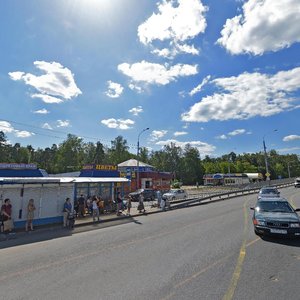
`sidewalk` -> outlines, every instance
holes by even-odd
[[[140,213],[137,209],[137,203],[133,203],[130,215],[127,215],[127,209],[123,211],[121,215],[117,216],[116,213],[110,213],[100,214],[100,220],[93,221],[93,217],[91,215],[87,215],[82,218],[78,217],[75,221],[74,229],[72,230],[64,228],[62,223],[56,224],[52,224],[40,226],[35,226],[33,231],[26,232],[24,228],[20,228],[16,229],[13,233],[9,234],[0,233],[0,242],[5,241],[18,239],[25,240],[29,238],[29,236],[31,240],[34,236],[38,236],[46,233],[52,237],[69,235],[73,233],[82,232],[81,227],[92,225],[98,225],[116,221],[121,220],[125,221],[139,216],[162,212],[160,208],[154,207],[153,208],[152,203],[144,202],[146,213]]]

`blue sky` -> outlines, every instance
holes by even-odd
[[[148,0],[65,0],[23,1],[0,1],[0,130],[4,131],[10,143],[44,148],[61,142],[66,139],[66,134],[71,133],[91,142],[99,141],[108,146],[118,135],[122,135],[128,142],[131,152],[135,153],[138,135],[145,128],[150,127],[140,137],[140,145],[156,151],[172,141],[183,148],[187,143],[198,148],[202,158],[207,155],[216,157],[233,151],[239,153],[262,151],[264,137],[268,150],[274,149],[282,154],[293,153],[300,154],[299,110],[300,106],[300,0],[211,0],[152,1]]]

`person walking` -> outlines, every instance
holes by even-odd
[[[1,207],[1,213],[3,217],[3,231],[4,233],[8,232],[8,233],[12,231],[13,227],[12,214],[12,206],[10,200],[8,198],[4,200],[4,204]]]
[[[70,201],[70,198],[66,198],[64,205],[63,212],[64,213],[63,216],[63,226],[65,227],[69,226],[69,221],[68,218],[70,213],[71,215],[72,211],[72,205]]]
[[[127,201],[127,215],[130,216],[130,212],[132,205],[132,197],[130,194]]]
[[[143,213],[141,212],[145,213],[146,211],[144,205],[144,197],[142,193],[139,195],[139,200],[138,209],[139,213]]]
[[[119,216],[121,215],[121,212],[120,212],[122,205],[122,200],[120,192],[117,192],[116,202],[117,206],[117,210],[116,215]]]
[[[162,197],[160,190],[157,190],[156,193],[157,203],[157,207],[160,208],[161,201]]]
[[[34,204],[34,199],[30,199],[27,206],[27,219],[25,227],[25,231],[28,232],[28,231],[29,226],[31,231],[35,230],[33,228],[34,211],[36,210],[36,208]]]
[[[79,215],[80,217],[84,217],[85,215],[85,199],[83,195],[84,194],[81,194],[78,200],[79,211]]]
[[[167,200],[163,197],[162,196],[160,206],[162,211],[163,211],[167,210],[165,209],[166,203]]]
[[[99,201],[96,196],[93,197],[92,206],[92,212],[93,220],[94,222],[97,216],[98,221],[100,221],[99,210],[98,203]]]

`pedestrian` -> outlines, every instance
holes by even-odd
[[[93,197],[92,206],[92,212],[93,220],[94,222],[97,216],[98,221],[100,221],[99,210],[98,203],[99,201],[96,196]]]
[[[143,213],[141,212],[145,213],[146,211],[144,205],[144,197],[142,193],[139,195],[139,200],[138,209],[139,213]]]
[[[157,207],[160,208],[161,200],[162,196],[160,190],[158,190],[156,191],[157,203]]]
[[[162,197],[160,205],[161,210],[164,211],[165,211],[165,207],[166,203],[167,200],[163,197]]]
[[[1,207],[1,212],[3,219],[3,232],[11,232],[13,228],[12,213],[12,206],[10,201],[11,200],[7,198],[4,200],[4,204]]]
[[[128,196],[127,205],[127,215],[130,216],[130,212],[132,205],[131,201],[132,203],[132,196],[130,195]]]
[[[81,194],[78,200],[79,214],[80,217],[84,217],[85,215],[85,199],[83,195],[84,194]]]
[[[99,195],[97,198],[97,203],[99,211],[100,214],[104,214],[104,210],[105,206],[104,199],[103,201]]]
[[[121,212],[120,211],[122,207],[122,200],[120,192],[117,192],[116,202],[117,208],[117,213],[116,211],[117,216],[121,215]]]
[[[70,198],[66,198],[63,209],[63,226],[65,227],[69,226],[69,219],[68,221],[69,214],[73,213],[72,212],[72,205],[70,201]]]
[[[34,199],[30,199],[27,206],[27,219],[25,227],[27,233],[29,226],[31,231],[35,230],[33,228],[34,211],[36,210],[36,208],[34,204]]]

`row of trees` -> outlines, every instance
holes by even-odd
[[[129,147],[126,139],[121,136],[116,137],[111,143],[110,147],[104,145],[100,142],[94,143],[90,142],[86,143],[80,138],[71,134],[59,145],[53,144],[52,147],[34,149],[31,145],[21,146],[18,142],[14,145],[9,144],[4,133],[0,130],[0,162],[11,163],[36,163],[38,167],[44,169],[51,174],[79,171],[84,164],[111,164],[116,165],[131,158],[136,158],[136,155],[129,152]],[[186,184],[202,183],[203,174],[216,173],[260,173],[265,174],[265,165],[264,154],[261,152],[249,154],[247,153],[237,155],[233,152],[218,158],[212,158],[206,155],[202,160],[198,149],[188,145],[183,149],[173,144],[164,146],[162,150],[149,152],[148,148],[141,148],[139,160],[149,164],[161,171],[173,172],[175,179],[179,180]],[[280,155],[275,150],[271,150],[268,154],[269,168],[271,175],[271,179],[291,177],[297,177],[300,173],[300,167],[299,158],[296,154],[288,155]]]

